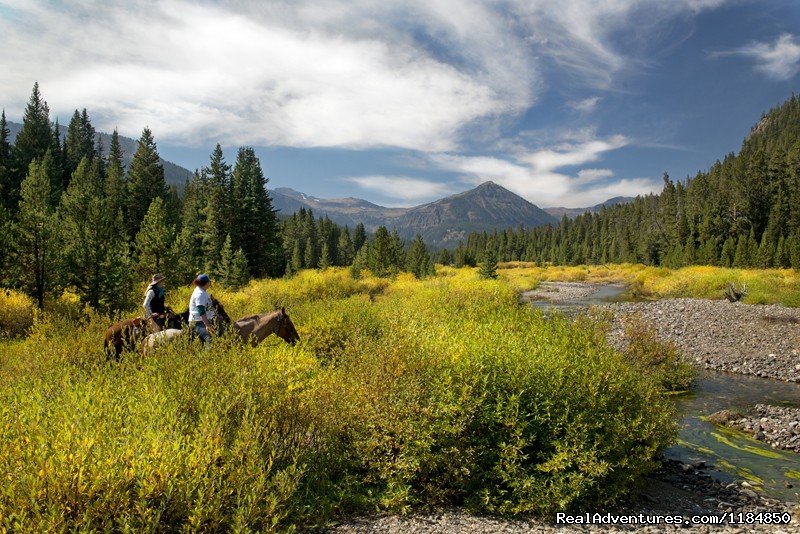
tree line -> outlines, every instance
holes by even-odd
[[[355,271],[366,267],[382,275],[408,269],[422,276],[432,271],[432,261],[420,237],[407,250],[397,235],[381,227],[370,240],[363,226],[341,228],[327,218],[315,218],[311,210],[302,210],[281,222],[266,188],[267,181],[253,147],[240,147],[233,165],[226,163],[220,144],[214,148],[207,166],[195,172],[181,190],[167,183],[151,129],[144,128],[128,169],[124,166],[118,131],[113,132],[108,152],[101,144],[86,110],[74,112],[62,140],[58,120],[53,124],[37,82],[26,107],[21,129],[12,145],[4,109],[0,117],[0,270],[4,286],[25,290],[42,306],[47,299],[70,287],[91,307],[110,312],[132,308],[136,296],[133,289],[154,272],[163,272],[176,284],[188,283],[200,271],[210,272],[223,284],[237,288],[252,278],[290,275],[304,268],[357,264]]]
[[[800,268],[800,97],[793,95],[788,101],[764,115],[745,140],[739,155],[729,154],[706,171],[675,183],[665,172],[661,193],[637,197],[634,201],[602,209],[599,213],[586,213],[573,219],[564,217],[559,224],[526,230],[522,228],[499,230],[492,233],[473,233],[452,252],[441,251],[439,262],[474,266],[490,249],[500,261],[524,261],[565,265],[617,263],[631,262],[675,268],[695,264],[757,268]]]

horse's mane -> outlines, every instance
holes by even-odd
[[[273,311],[260,313],[242,317],[236,320],[236,323],[252,321],[258,321],[266,318],[273,315],[280,313],[281,310],[275,310]]]

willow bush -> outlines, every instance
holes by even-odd
[[[601,341],[596,327],[557,318],[547,319],[517,304],[516,291],[503,281],[479,281],[473,270],[454,271],[424,282],[401,276],[390,282],[367,277],[353,281],[343,269],[304,273],[290,280],[253,282],[237,293],[218,293],[233,317],[285,304],[303,339],[293,348],[272,337],[256,348],[240,346],[232,340],[217,340],[209,351],[184,338],[147,358],[128,352],[118,364],[105,363],[101,338],[108,319],[90,314],[79,325],[53,317],[35,324],[28,339],[0,344],[0,525],[9,531],[142,530],[284,530],[324,523],[335,516],[372,510],[404,511],[420,503],[455,503],[479,512],[546,515],[558,510],[592,509],[621,499],[654,465],[653,458],[676,436],[670,403],[656,386]]]

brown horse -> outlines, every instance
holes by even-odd
[[[124,349],[130,350],[134,350],[137,343],[144,338],[147,332],[147,323],[143,317],[136,317],[138,318],[124,320],[110,326],[105,333],[104,348],[107,359],[114,358],[119,360],[120,356]]]
[[[271,334],[275,334],[291,345],[293,345],[300,339],[294,325],[283,307],[279,310],[253,315],[240,318],[233,323],[233,327],[239,334],[244,342],[256,346]]]

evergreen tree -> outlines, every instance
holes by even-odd
[[[42,308],[46,297],[54,292],[62,285],[60,268],[61,260],[61,245],[58,234],[59,224],[50,202],[51,184],[45,168],[35,159],[29,164],[29,173],[21,185],[15,248],[16,252],[15,264],[18,284],[36,299],[38,306]]]
[[[331,258],[331,252],[327,242],[323,242],[322,248],[318,264],[318,267],[323,270],[331,266],[332,263]]]
[[[106,262],[106,254],[112,243],[118,237],[112,234],[115,215],[109,211],[103,190],[103,184],[97,159],[90,160],[85,156],[80,162],[61,201],[59,209],[62,232],[62,238],[69,282],[75,287],[81,299],[95,308],[99,307],[103,285],[103,267]]]
[[[498,277],[497,270],[498,265],[496,252],[492,249],[488,249],[484,252],[484,256],[479,266],[479,276],[484,279],[495,279]]]
[[[229,200],[231,193],[231,167],[225,162],[221,146],[217,144],[212,154],[209,166],[204,169],[205,181],[205,191],[206,201],[204,214],[204,228],[202,234],[207,257],[212,264],[218,260],[225,241],[231,231],[230,224],[230,211]]]
[[[90,160],[94,160],[97,154],[95,148],[95,130],[90,121],[88,115],[87,111],[84,107],[82,114],[75,110],[67,129],[64,146],[65,172],[66,180],[64,184],[65,191],[69,184],[69,179],[75,171],[83,158]]]
[[[6,198],[15,211],[20,197],[20,185],[33,160],[42,158],[51,146],[53,141],[49,118],[49,109],[47,103],[43,100],[39,91],[38,81],[36,82],[24,113],[22,128],[16,138],[14,150],[15,156],[15,170],[12,174]]]
[[[232,241],[228,235],[222,247],[219,264],[218,275],[223,285],[234,290],[241,288],[249,282],[248,265],[243,250],[239,249],[234,253],[232,250]]]
[[[304,266],[304,262],[299,241],[295,241],[291,258],[290,263],[292,272],[295,273],[301,270]]]
[[[267,180],[264,176],[258,159],[252,147],[243,147],[239,150],[231,179],[232,197],[231,205],[235,207],[231,218],[233,223],[232,232],[233,247],[242,249],[248,262],[250,274],[255,277],[282,275],[285,264],[276,215],[266,188]]]
[[[337,246],[338,252],[339,265],[351,265],[354,260],[355,252],[351,238],[349,228],[346,226],[340,234]]]
[[[318,260],[313,240],[310,236],[306,241],[304,256],[304,266],[307,268],[316,268],[318,265]]]
[[[431,260],[421,235],[417,234],[409,249],[406,259],[405,269],[414,274],[416,278],[421,279],[430,274]]]
[[[381,277],[388,276],[392,271],[396,261],[395,254],[395,245],[386,227],[381,225],[376,231],[375,235],[368,248],[368,254],[366,258],[366,267],[376,276]]]
[[[357,253],[363,246],[367,240],[366,231],[363,223],[358,223],[355,228],[353,236],[353,242],[354,252]]]
[[[7,124],[4,108],[0,116],[0,197],[3,203],[1,206],[9,210],[13,207],[8,204],[11,200],[10,196],[13,189],[12,170],[13,172],[12,149],[9,141],[10,137],[10,131]]]
[[[118,238],[112,240],[103,261],[101,272],[102,276],[102,293],[101,306],[112,313],[124,310],[130,309],[134,284],[133,279],[133,264],[128,243],[125,239]],[[122,228],[123,222],[119,211],[114,226],[114,228]]]
[[[108,200],[108,208],[115,218],[117,213],[121,213],[124,219],[125,207],[125,197],[127,186],[123,161],[123,151],[120,143],[117,129],[115,128],[111,136],[111,142],[108,156],[106,162],[106,172],[104,188],[105,194]]]
[[[137,149],[132,159],[128,176],[128,186],[126,212],[126,224],[132,237],[137,235],[143,223],[144,218],[156,197],[162,199],[161,209],[164,209],[163,203],[167,198],[167,188],[164,176],[164,172],[153,136],[149,128],[145,128],[138,143]]]
[[[153,273],[167,271],[170,266],[170,246],[174,238],[174,228],[167,224],[167,216],[163,199],[156,196],[151,203],[143,220],[139,231],[136,236],[136,245],[140,275],[145,277]]]
[[[453,260],[452,255],[448,249],[440,249],[437,260],[438,263],[445,266],[453,265]]]

